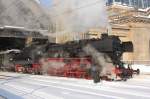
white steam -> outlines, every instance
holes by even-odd
[[[106,61],[109,60],[110,60],[108,56],[106,57],[109,59],[104,58],[104,54],[99,52],[94,48],[90,45],[87,45],[86,48],[85,46],[83,50],[89,55],[93,57],[91,58],[95,61],[93,62],[97,64],[95,65],[97,65],[101,76],[104,75],[111,74],[112,73],[113,65],[112,63]]]
[[[50,70],[55,71],[53,70],[59,69],[63,67],[64,67],[65,63],[61,61],[55,60],[48,61],[48,59],[46,62],[45,58],[41,58],[43,59],[40,59],[40,62],[42,66],[42,73],[44,74],[48,74],[48,73]]]
[[[87,32],[89,29],[94,28],[104,27],[106,26],[108,22],[107,23],[107,18],[105,6],[105,1],[103,0],[53,0],[53,4],[52,5],[49,13],[51,13],[51,17],[53,20],[54,25],[56,26],[56,32],[62,32],[60,31],[71,32]]]
[[[34,0],[0,0],[0,26],[14,26],[23,27],[31,29],[48,29],[48,27],[50,24],[50,19],[43,8]]]

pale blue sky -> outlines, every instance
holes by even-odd
[[[50,6],[51,5],[51,1],[53,0],[41,0],[39,1],[43,4],[42,5],[46,6]]]

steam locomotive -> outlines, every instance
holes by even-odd
[[[130,68],[124,68],[123,63],[121,60],[122,54],[125,52],[132,52],[133,50],[133,46],[132,42],[121,42],[121,41],[118,36],[114,36],[112,35],[110,36],[106,34],[102,34],[101,38],[99,39],[88,39],[76,41],[71,41],[63,44],[49,43],[44,44],[34,43],[30,46],[24,48],[19,54],[15,54],[13,57],[12,62],[15,66],[15,71],[18,72],[31,73],[38,74],[42,74],[46,73],[50,75],[57,76],[69,77],[82,78],[91,79],[93,78],[95,83],[100,81],[100,79],[110,80],[114,80],[111,78],[109,78],[109,75],[112,75],[112,71],[115,75],[117,78],[117,76],[121,78],[121,79],[128,78],[132,75],[134,70]],[[113,67],[111,72],[110,72],[103,74],[103,68],[105,68],[104,64],[105,65],[113,65]]]

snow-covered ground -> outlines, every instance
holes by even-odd
[[[24,74],[10,73],[4,72],[0,72],[0,99],[150,99],[150,75],[142,75],[136,76],[132,79],[131,79],[126,82],[118,82],[120,81],[112,82],[102,81],[102,82],[98,84],[94,84],[93,81],[89,80],[78,79],[68,78],[59,77],[41,76]]]
[[[146,65],[141,65],[136,64],[132,65],[132,68],[136,70],[137,68],[140,69],[140,73],[143,74],[150,74],[150,66]]]

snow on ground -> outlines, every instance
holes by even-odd
[[[117,81],[113,82],[102,81],[101,83],[95,84],[94,84],[92,80],[77,79],[71,78],[56,77],[46,76],[39,76],[35,75],[21,74],[4,72],[0,72],[0,99],[150,99],[150,93],[149,95],[150,89],[150,75],[142,75],[136,76],[132,79],[131,79],[126,82],[120,81],[122,82]]]
[[[136,70],[136,69],[140,69],[141,73],[144,74],[150,74],[150,66],[146,65],[141,65],[136,64],[132,65],[132,68]]]

